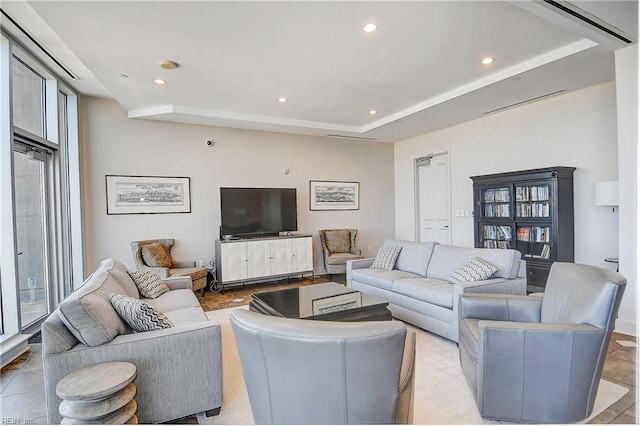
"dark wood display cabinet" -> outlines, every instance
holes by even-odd
[[[556,261],[574,262],[574,254],[573,172],[575,167],[550,167],[545,168],[477,176],[472,176],[474,193],[474,230],[476,247],[493,248],[511,248],[519,250],[527,264],[527,292],[544,291],[551,264]]]

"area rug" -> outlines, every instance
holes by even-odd
[[[460,424],[498,424],[503,423],[480,418],[473,396],[460,367],[457,347],[455,343],[407,324],[409,328],[416,330],[416,354],[414,412],[414,424],[437,424],[441,425]],[[220,414],[207,420],[211,424],[254,424],[246,387],[242,377],[241,366],[229,318],[230,313],[236,309],[248,309],[247,305],[240,307],[207,312],[207,316],[218,321],[222,326],[223,370],[223,404]],[[580,423],[585,423],[603,411],[624,396],[629,389],[601,379],[592,416]]]

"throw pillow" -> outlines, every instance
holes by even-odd
[[[376,269],[383,269],[392,270],[401,251],[402,247],[398,246],[393,247],[389,246],[390,247],[383,247],[379,248],[375,259],[373,263],[369,268]]]
[[[326,231],[325,235],[327,247],[330,253],[351,253],[351,236],[349,230],[332,230],[330,231]]]
[[[173,327],[171,321],[163,314],[155,309],[145,302],[135,298],[115,293],[110,293],[109,298],[112,305],[121,317],[134,331],[141,332],[169,328]]]
[[[142,257],[146,265],[153,267],[158,267],[171,268],[173,265],[173,261],[165,246],[158,242],[154,243],[148,244],[142,246],[141,251]]]
[[[476,257],[473,257],[454,272],[449,278],[448,282],[452,284],[460,284],[464,282],[472,282],[484,280],[490,278],[497,270],[497,268],[480,258]]]
[[[139,270],[137,271],[128,271],[128,273],[134,282],[138,290],[143,297],[151,299],[156,298],[170,290],[168,286],[163,282],[157,274],[149,270]]]

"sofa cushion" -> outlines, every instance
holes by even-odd
[[[474,282],[484,280],[490,278],[497,270],[497,268],[489,263],[477,257],[473,257],[454,272],[449,278],[448,282],[452,284],[461,284],[465,282]]]
[[[156,309],[168,315],[169,312],[186,308],[200,308],[200,304],[194,293],[189,289],[181,289],[177,290],[173,290],[163,294],[156,298],[152,299],[141,299]]]
[[[129,271],[129,273],[140,293],[143,298],[156,298],[170,290],[168,286],[163,282],[157,274],[149,270],[140,270],[136,271]]]
[[[442,280],[426,278],[405,278],[398,279],[393,282],[392,290],[397,293],[419,300],[429,303],[448,308],[453,308],[453,286]]]
[[[181,325],[198,322],[209,321],[206,315],[200,307],[191,307],[189,308],[184,308],[171,311],[164,313],[174,325],[178,326]]]
[[[327,247],[330,253],[351,253],[351,232],[348,230],[327,230],[325,233],[325,239]]]
[[[147,266],[154,267],[158,267],[171,268],[173,265],[173,261],[165,246],[158,242],[141,246],[141,254],[144,261]]]
[[[156,310],[142,300],[119,294],[111,293],[109,297],[111,303],[117,312],[134,331],[141,332],[170,328],[174,325],[171,322],[163,313]]]
[[[123,289],[125,295],[136,298],[141,297],[135,283],[129,274],[128,269],[125,265],[118,261],[114,261],[114,264],[110,271],[110,275],[115,278],[118,283]]]
[[[438,244],[433,242],[414,242],[401,240],[387,239],[383,242],[383,247],[396,246],[403,247],[396,262],[395,269],[412,273],[417,274],[423,277],[427,275],[427,270],[434,248]]]
[[[130,329],[114,309],[109,300],[109,293],[125,294],[124,290],[110,273],[116,262],[112,259],[107,259],[102,261],[94,273],[86,279],[82,286],[61,303],[58,308],[60,318],[74,336],[82,343],[89,346],[98,346],[110,341],[119,334],[130,333]]]
[[[402,247],[389,246],[379,248],[376,256],[370,268],[375,269],[383,269],[390,270],[394,269],[395,264]]]
[[[492,249],[460,247],[438,244],[434,248],[427,272],[427,277],[440,279],[445,281],[461,266],[474,256],[484,260],[497,268],[494,277],[507,278],[511,279],[516,278],[519,266],[519,262],[521,255],[519,251],[511,249]]]
[[[376,287],[388,290],[391,290],[394,280],[404,278],[419,278],[420,276],[409,272],[397,270],[371,269],[360,269],[352,270],[351,275],[352,281],[357,281]]]

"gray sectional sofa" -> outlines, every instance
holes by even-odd
[[[160,423],[199,413],[217,414],[222,403],[222,377],[221,332],[220,324],[207,318],[192,290],[191,278],[187,276],[162,280],[171,290],[154,299],[142,299],[155,309],[165,314],[175,327],[136,333],[121,319],[109,301],[109,293],[117,293],[137,298],[141,297],[125,266],[113,259],[106,259],[78,289],[63,301],[41,326],[46,405],[48,424],[59,423],[62,419],[58,411],[61,401],[56,394],[56,384],[68,374],[86,366],[109,361],[129,361],[137,367],[136,388],[137,416],[140,423]]]
[[[456,342],[458,342],[458,301],[461,293],[497,293],[526,295],[526,268],[519,251],[510,249],[491,249],[458,247],[430,242],[415,242],[387,239],[382,246],[402,246],[393,270],[379,269],[371,269],[374,258],[348,261],[346,270],[347,286],[364,293],[379,297],[389,302],[389,308],[394,317],[407,322]],[[479,257],[498,269],[490,279],[451,285],[448,281],[449,277],[472,257]]]

